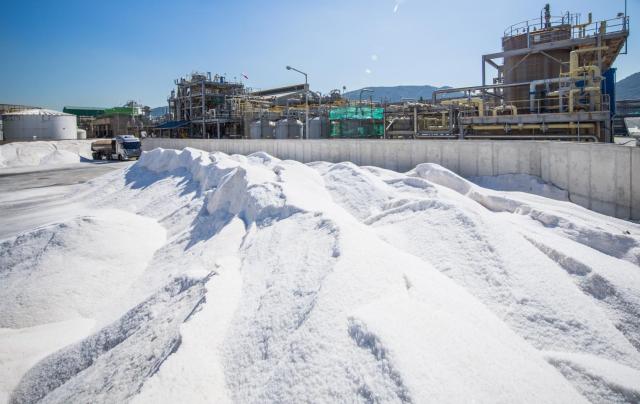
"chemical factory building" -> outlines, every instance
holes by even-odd
[[[612,138],[612,118],[615,114],[615,68],[611,67],[624,46],[629,34],[629,17],[623,14],[608,20],[594,21],[590,12],[587,21],[581,21],[579,14],[552,15],[549,3],[538,18],[512,25],[505,30],[502,40],[503,52],[484,55],[482,59],[482,86],[434,91],[434,102],[439,94],[458,91],[467,92],[467,101],[461,103],[457,126],[465,138],[524,138],[528,139],[551,138],[570,140],[589,140],[610,142]],[[486,65],[496,68],[497,76],[492,84],[486,84]]]
[[[338,89],[324,96],[310,90],[305,73],[305,83],[251,92],[241,83],[227,81],[224,76],[207,73],[194,73],[174,81],[175,87],[168,99],[170,121],[152,129],[155,136],[201,138],[299,138],[472,139],[491,139],[566,140],[600,142],[612,142],[614,130],[613,119],[616,115],[615,72],[614,62],[624,47],[629,34],[629,17],[623,12],[608,20],[594,20],[590,12],[585,22],[578,14],[553,15],[548,3],[537,18],[509,26],[502,35],[502,52],[482,55],[482,85],[469,87],[434,90],[431,102],[412,100],[393,103],[377,103],[365,96],[369,89],[362,89],[358,101],[344,100]],[[497,72],[488,85],[487,65]],[[623,129],[623,119],[618,119],[618,127]]]

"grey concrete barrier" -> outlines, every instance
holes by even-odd
[[[143,141],[143,150],[150,150],[158,147],[176,149],[190,147],[212,152],[219,151],[229,154],[246,154],[263,151],[282,159],[290,159],[302,162],[322,161],[335,162],[350,161],[358,165],[371,165],[403,172],[425,162],[437,163],[465,177],[486,175],[519,174],[535,175],[560,188],[567,190],[571,201],[594,211],[624,219],[640,220],[640,148],[608,144],[543,141],[500,141],[420,140],[358,140],[340,139],[332,140],[216,139],[184,139],[148,138]]]

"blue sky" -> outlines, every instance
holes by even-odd
[[[231,79],[245,73],[250,77],[245,84],[256,89],[300,82],[295,73],[285,70],[287,64],[308,72],[312,89],[324,92],[344,86],[351,90],[372,85],[426,84],[459,86],[480,84],[481,54],[500,51],[500,37],[508,25],[538,16],[546,1],[514,0],[509,1],[435,0],[216,1],[211,0],[161,1],[53,1],[7,0],[0,13],[0,103],[20,103],[60,109],[65,105],[114,106],[133,99],[153,107],[165,105],[174,79],[195,70],[226,74]],[[568,10],[586,15],[591,10],[596,20],[611,18],[624,9],[624,0],[589,1],[569,0],[552,2],[552,15]],[[619,80],[640,70],[640,52],[635,33],[635,16],[640,19],[640,0],[628,0],[628,13],[631,17],[631,35],[628,55],[621,55],[616,62]]]

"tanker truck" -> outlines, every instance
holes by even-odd
[[[141,143],[139,139],[131,135],[120,135],[110,139],[102,139],[94,141],[91,146],[93,160],[100,160],[104,159],[109,160],[115,159],[123,161],[134,157],[137,159],[141,154]]]

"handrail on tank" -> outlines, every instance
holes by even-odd
[[[535,18],[519,22],[511,25],[504,30],[504,37],[514,36],[514,30],[516,35],[522,34],[532,30],[540,30],[544,28],[543,25],[546,23],[539,18]],[[578,20],[578,14],[573,14],[567,13],[562,16],[554,16],[550,17],[550,27],[554,27],[564,25],[574,25]]]
[[[584,27],[576,26],[572,27],[572,38],[581,38],[603,34],[621,32],[627,31],[629,26],[629,16],[621,16],[610,19],[594,22]]]
[[[571,38],[581,38],[604,33],[624,32],[628,30],[629,24],[629,16],[623,15],[605,20],[598,21],[594,21],[584,26],[578,23],[578,14],[567,14],[562,17],[551,17],[548,29],[565,25],[571,25]],[[507,38],[533,32],[538,33],[545,30],[544,23],[541,23],[540,19],[533,19],[520,22],[507,27],[504,32],[503,38]],[[604,32],[600,32],[602,28]]]

